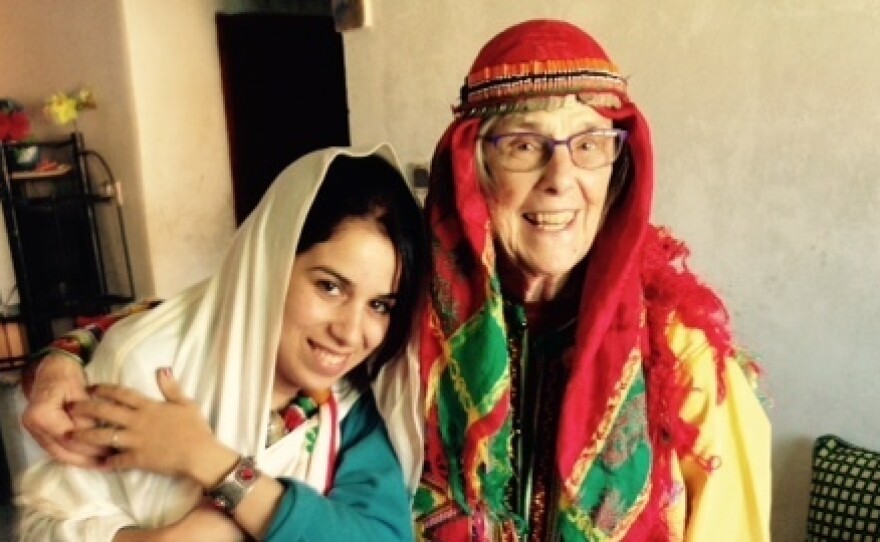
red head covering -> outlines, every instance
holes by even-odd
[[[535,20],[516,25],[499,34],[483,47],[477,57],[461,90],[461,102],[455,111],[465,114],[483,114],[509,111],[512,104],[526,97],[574,94],[580,96],[587,105],[617,107],[627,101],[626,82],[599,44],[577,27],[561,21]]]

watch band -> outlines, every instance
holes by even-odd
[[[240,456],[232,470],[217,486],[206,492],[206,494],[216,508],[231,514],[241,501],[250,490],[261,474],[256,467],[254,458],[249,456]]]

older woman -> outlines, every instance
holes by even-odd
[[[420,334],[421,383],[428,411],[396,418],[418,422],[409,431],[426,442],[423,473],[413,505],[420,538],[443,542],[517,540],[543,541],[658,540],[757,542],[769,540],[770,468],[770,425],[753,390],[755,366],[731,344],[723,302],[688,270],[686,246],[649,222],[654,176],[648,124],[627,93],[626,81],[598,43],[578,28],[560,21],[536,20],[513,26],[490,40],[479,53],[467,77],[455,116],[435,151],[427,208],[434,249],[433,299]],[[67,384],[53,384],[47,373],[42,389],[57,397],[66,393]],[[418,421],[426,419],[423,436]]]
[[[706,540],[754,541],[769,540],[769,423],[748,381],[753,369],[731,346],[723,303],[691,274],[684,263],[686,247],[649,222],[654,176],[648,124],[627,93],[626,80],[591,36],[565,22],[537,20],[510,27],[489,41],[479,53],[464,83],[456,116],[435,151],[427,208],[434,248],[433,304],[421,331],[421,363],[428,408],[424,474],[414,505],[421,537],[440,541],[536,540]]]

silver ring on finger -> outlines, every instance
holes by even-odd
[[[119,449],[119,428],[115,428],[113,431],[110,444],[113,449]]]

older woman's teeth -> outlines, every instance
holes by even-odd
[[[545,212],[525,213],[524,218],[531,223],[536,226],[543,229],[561,229],[567,226],[575,217],[575,211],[564,211],[562,212]]]

